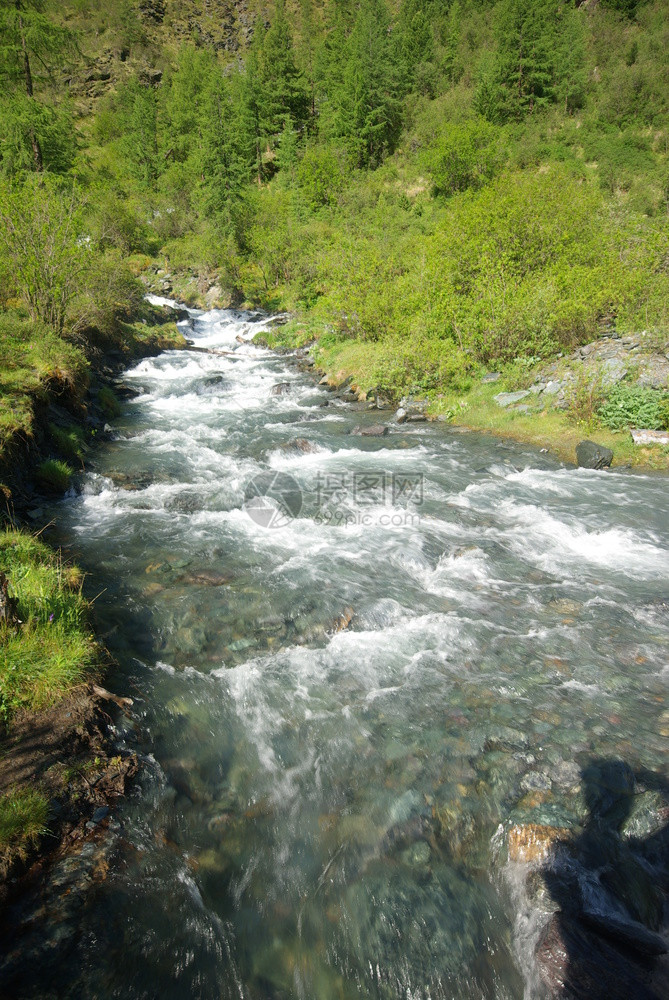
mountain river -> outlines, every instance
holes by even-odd
[[[132,713],[117,720],[118,738],[142,757],[140,776],[108,821],[102,877],[99,836],[56,868],[47,892],[39,934],[24,947],[22,982],[27,997],[158,998],[467,1000],[540,997],[531,955],[552,906],[544,895],[528,896],[524,866],[506,857],[509,827],[531,823],[580,831],[589,823],[584,774],[594,761],[623,760],[631,769],[661,772],[667,749],[669,526],[666,478],[620,470],[601,472],[568,468],[537,450],[433,422],[395,423],[390,414],[347,403],[316,383],[303,364],[250,343],[268,321],[257,313],[191,312],[192,349],[143,360],[121,377],[137,394],[125,403],[110,440],[98,446],[78,492],[55,505],[56,540],[84,566],[95,589],[99,631],[118,662],[107,686],[134,699]],[[390,427],[385,437],[360,434],[381,421]]]

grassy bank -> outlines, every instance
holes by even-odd
[[[90,609],[81,592],[82,576],[76,567],[65,565],[59,555],[34,536],[8,528],[0,534],[0,570],[8,578],[10,599],[15,602],[15,621],[1,625],[0,642],[0,718],[6,726],[18,712],[42,710],[92,673],[99,658],[88,619]]]
[[[81,594],[82,576],[77,567],[65,565],[59,556],[37,538],[18,530],[8,529],[0,533],[0,571],[7,577],[10,608],[8,619],[0,625],[0,731],[10,731],[16,718],[32,713],[35,717],[69,693],[73,688],[96,675],[100,669],[100,654],[93,637],[89,621],[89,605]],[[49,811],[45,795],[38,787],[24,785],[12,788],[0,796],[0,857],[16,852],[21,857],[44,831]]]
[[[669,445],[635,445],[628,427],[665,426],[669,407],[669,394],[666,390],[642,388],[637,381],[661,355],[648,351],[629,360],[629,373],[620,382],[608,385],[601,379],[605,370],[594,352],[601,342],[594,342],[590,361],[571,356],[555,362],[548,368],[538,359],[522,359],[500,365],[494,382],[483,381],[487,369],[469,357],[455,379],[452,372],[435,388],[425,389],[413,379],[415,371],[430,372],[430,354],[404,356],[386,341],[366,342],[334,338],[307,317],[258,335],[257,341],[276,350],[307,348],[332,387],[347,385],[357,391],[361,399],[379,398],[396,406],[405,393],[427,401],[427,416],[461,426],[545,448],[569,464],[576,461],[576,445],[585,438],[592,438],[614,452],[613,465],[653,470],[669,470]],[[514,392],[557,377],[565,387],[565,398],[558,407],[556,397],[530,393],[514,406],[502,407],[494,400],[499,393]],[[656,352],[662,346],[654,340]],[[610,421],[612,407],[616,418]],[[397,366],[390,369],[389,360]]]

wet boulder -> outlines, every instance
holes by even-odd
[[[291,453],[301,453],[306,454],[319,452],[321,449],[313,442],[305,438],[298,437],[290,440],[280,446],[282,450]]]
[[[389,429],[387,426],[379,424],[375,424],[364,427],[360,427],[356,428],[351,431],[353,435],[369,437],[379,437],[387,435],[389,433]]]
[[[662,994],[648,985],[648,973],[646,962],[639,956],[637,960],[633,954],[623,952],[604,936],[581,920],[569,918],[558,912],[550,921],[535,953],[540,981],[543,987],[541,995],[550,1000],[585,998],[598,1000],[658,1000]]]
[[[280,396],[287,395],[290,391],[290,383],[286,382],[282,382],[276,384],[271,388],[270,393],[271,396]]]
[[[571,838],[570,832],[565,828],[559,828],[531,823],[514,825],[509,831],[507,840],[509,860],[524,863],[532,863],[546,859],[558,846]]]
[[[195,386],[195,391],[197,395],[215,395],[224,391],[227,385],[226,380],[223,375],[215,374],[205,378]]]
[[[577,445],[576,452],[577,463],[579,467],[591,469],[602,469],[610,466],[613,458],[613,452],[604,446],[591,441],[586,440],[581,442]]]

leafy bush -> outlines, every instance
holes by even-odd
[[[344,186],[349,171],[342,154],[331,146],[310,148],[306,151],[299,164],[297,172],[298,183],[310,208],[314,209],[337,202],[337,196]]]
[[[480,186],[492,177],[500,157],[495,144],[498,130],[482,118],[477,118],[472,121],[450,125],[434,149],[430,150],[429,163],[435,193],[450,196],[456,192]]]
[[[604,425],[615,431],[626,428],[661,429],[667,426],[667,418],[669,414],[669,396],[657,390],[634,385],[619,384],[612,388],[606,400],[599,409],[599,417]]]
[[[60,460],[50,459],[42,463],[37,470],[36,475],[36,479],[41,487],[53,492],[60,493],[66,492],[70,485],[72,474],[72,469],[64,462]]]
[[[596,423],[598,412],[605,397],[606,392],[601,371],[592,371],[586,366],[582,365],[574,380],[565,392],[568,416],[573,423],[588,425]]]
[[[80,292],[75,301],[72,308],[74,331],[95,330],[108,340],[118,341],[119,333],[118,320],[129,321],[142,305],[144,289],[122,257],[118,250],[111,250],[102,255],[97,255],[91,262]]]

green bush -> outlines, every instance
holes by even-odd
[[[50,459],[42,463],[37,470],[36,475],[36,479],[41,487],[53,492],[60,493],[66,492],[71,483],[72,469],[64,462],[60,460]]]
[[[605,389],[601,370],[592,371],[586,365],[581,365],[574,380],[565,391],[568,418],[573,422],[578,424],[589,425],[596,423],[599,410],[605,397]]]
[[[477,118],[468,122],[451,124],[431,151],[428,159],[435,193],[450,196],[456,192],[478,187],[491,178],[500,159],[496,144],[497,135],[499,130],[482,118]]]
[[[656,430],[666,428],[669,414],[669,396],[657,390],[634,385],[619,384],[612,389],[603,404],[599,409],[599,418],[604,425],[614,430],[629,428],[651,429]]]

